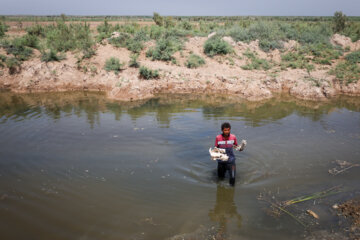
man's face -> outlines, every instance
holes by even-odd
[[[229,136],[230,132],[230,128],[224,128],[223,131],[224,136]]]

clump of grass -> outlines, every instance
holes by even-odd
[[[360,51],[355,51],[353,52],[352,52],[347,55],[346,55],[345,59],[350,63],[356,64],[354,63],[360,63]]]
[[[338,59],[343,54],[341,50],[333,48],[330,44],[320,43],[316,43],[318,44],[308,44],[301,48],[300,53],[300,54],[305,55],[312,55],[313,57],[312,61],[315,63],[325,65],[330,65],[332,64],[331,60]]]
[[[105,65],[105,70],[109,72],[110,71],[114,71],[116,75],[117,74],[121,71],[124,70],[124,63],[120,63],[119,59],[114,57],[110,57],[112,58],[107,59]]]
[[[315,67],[315,66],[309,63],[310,61],[310,59],[305,56],[297,51],[293,52],[290,52],[282,56],[282,61],[281,65],[283,69],[289,68],[296,69],[307,69],[308,72],[312,71]]]
[[[140,65],[137,61],[139,55],[137,54],[133,54],[130,56],[129,67],[138,68],[139,68]]]
[[[51,49],[47,51],[45,51],[43,52],[41,58],[42,61],[47,62],[56,61],[60,61],[64,59],[65,59],[65,55],[61,54],[58,54],[55,50]]]
[[[201,57],[195,54],[190,54],[188,58],[186,63],[186,67],[191,68],[196,68],[205,64],[205,60]]]
[[[344,61],[346,62],[342,62],[336,65],[337,66],[329,71],[329,72],[331,75],[335,75],[338,80],[343,83],[347,84],[351,83],[356,82],[360,79],[360,68],[358,64],[349,62],[350,61]]]
[[[21,68],[21,63],[17,58],[13,57],[8,57],[10,58],[7,58],[5,63],[9,70],[9,74],[14,74],[18,72],[20,72]]]
[[[152,70],[146,67],[142,66],[141,66],[139,70],[139,74],[141,78],[149,80],[147,79],[155,79],[159,77],[159,73],[158,70]]]
[[[220,36],[215,35],[207,40],[204,45],[204,53],[209,56],[211,57],[217,55],[225,55],[233,52],[233,50],[232,46],[228,43],[226,41],[222,40]]]
[[[241,66],[242,69],[247,70],[254,70],[254,69],[258,70],[262,69],[264,70],[268,70],[273,66],[265,59],[261,59],[257,57],[254,53],[248,50],[243,54],[251,61],[246,64],[247,65]]]

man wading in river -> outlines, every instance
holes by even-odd
[[[230,134],[231,126],[228,122],[226,122],[221,125],[222,134],[218,135],[216,138],[215,143],[215,147],[225,149],[226,151],[226,155],[229,157],[227,161],[216,160],[218,161],[218,166],[217,170],[219,179],[224,179],[226,171],[229,171],[230,176],[230,180],[229,181],[230,185],[234,186],[235,182],[236,171],[235,156],[233,150],[233,148],[238,146],[236,135]],[[241,148],[235,148],[242,152],[243,148],[244,147],[239,147]]]

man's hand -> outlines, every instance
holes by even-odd
[[[239,151],[243,151],[245,148],[247,144],[247,141],[246,140],[242,140],[240,145],[236,146],[235,149],[235,150]]]

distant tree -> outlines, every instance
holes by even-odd
[[[65,23],[66,19],[66,15],[65,14],[61,14],[60,16],[63,22],[64,21]]]
[[[334,31],[337,33],[342,31],[343,29],[344,31],[346,20],[346,15],[344,14],[340,11],[336,11],[334,14],[334,21],[333,19],[334,27]]]
[[[164,21],[163,17],[158,14],[159,13],[154,12],[153,17],[153,19],[156,24],[156,25],[161,26],[163,26],[164,22]]]

